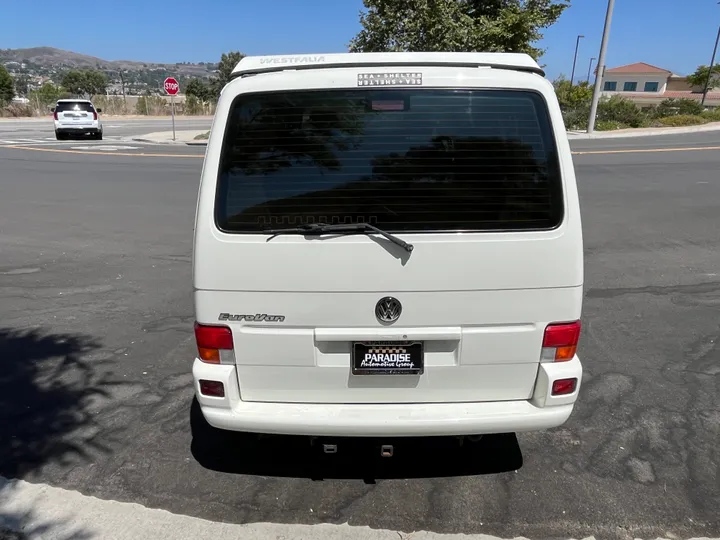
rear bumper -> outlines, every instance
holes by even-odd
[[[55,129],[56,133],[98,133],[102,131],[100,127],[94,126],[63,126]]]
[[[80,124],[66,124],[58,122],[55,122],[54,126],[55,132],[64,133],[77,133],[81,132],[86,133],[97,133],[102,131],[102,125],[97,122],[82,125]]]
[[[532,399],[525,401],[507,401],[464,403],[382,404],[316,404],[245,402],[241,400],[235,367],[231,365],[210,365],[196,359],[193,365],[193,373],[195,392],[203,414],[210,425],[225,430],[284,435],[373,437],[382,436],[450,436],[543,430],[559,426],[568,420],[578,395],[582,373],[581,363],[577,357],[570,362],[539,365],[538,377]],[[566,396],[550,396],[553,380],[576,377],[579,381],[574,393]],[[222,398],[205,396],[200,393],[198,382],[202,379],[223,382],[226,396]]]

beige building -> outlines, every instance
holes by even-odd
[[[640,62],[605,70],[602,84],[602,96],[620,95],[629,99],[642,106],[658,105],[662,100],[671,98],[701,101],[703,88],[690,86],[684,76],[675,74],[668,70]],[[704,104],[709,108],[720,107],[720,88],[714,88],[709,91]]]

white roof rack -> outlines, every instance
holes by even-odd
[[[545,76],[544,71],[530,55],[523,53],[456,52],[455,52],[385,52],[381,53],[342,53],[295,55],[249,56],[242,58],[232,72],[232,78],[253,74],[287,70],[306,69],[317,69],[343,67],[430,66],[486,67],[530,72]]]

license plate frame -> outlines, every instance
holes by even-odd
[[[358,341],[351,343],[351,369],[353,375],[367,376],[390,375],[394,376],[403,375],[420,375],[424,374],[425,360],[424,341],[405,341],[401,342],[395,341]],[[399,358],[392,355],[400,355],[407,354],[409,358]],[[376,355],[374,359],[367,359],[366,354]],[[372,364],[363,366],[363,361],[368,361]],[[378,355],[388,355],[382,359]],[[409,361],[412,366],[406,366]]]

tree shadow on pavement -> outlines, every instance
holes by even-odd
[[[465,440],[462,445],[453,437],[359,439],[355,438],[333,438],[330,442],[338,444],[337,454],[325,454],[322,449],[323,440],[318,440],[311,446],[309,437],[281,436],[261,436],[220,431],[210,426],[203,417],[197,400],[193,399],[190,414],[190,422],[193,439],[191,449],[193,456],[200,465],[214,471],[236,474],[261,476],[340,480],[357,479],[370,483],[383,479],[433,478],[496,474],[518,470],[524,463],[516,435],[511,433],[486,436],[476,442]],[[393,444],[394,453],[392,458],[380,457],[381,444]]]
[[[92,461],[94,452],[108,453],[110,449],[96,441],[98,429],[90,409],[93,400],[107,398],[107,385],[114,384],[98,374],[98,362],[91,362],[82,358],[101,347],[99,343],[90,337],[77,334],[53,334],[35,330],[20,330],[0,328],[0,477],[17,478],[27,476],[49,464],[66,464],[71,460]],[[32,521],[32,515],[7,513],[8,503],[12,501],[13,489],[5,484],[0,491],[0,529],[11,526],[16,532],[20,525]],[[33,525],[33,534],[42,536],[51,533],[54,524]],[[77,531],[71,538],[83,538],[83,531]]]

